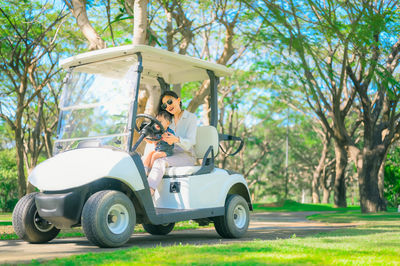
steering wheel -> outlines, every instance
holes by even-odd
[[[139,129],[138,125],[137,127],[137,123],[135,123],[135,130],[141,134],[147,137],[148,136],[152,136],[164,134],[165,130],[160,121],[159,121],[154,117],[150,115],[146,114],[138,114],[136,117],[136,122],[139,118],[143,118],[149,120],[150,120],[147,124],[144,120],[141,124]],[[158,129],[154,126],[156,125],[159,127]]]

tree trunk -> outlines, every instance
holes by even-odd
[[[288,199],[289,189],[288,187],[289,181],[288,169],[286,168],[285,167],[286,171],[285,169],[284,180],[284,195],[283,199],[286,200]]]
[[[210,104],[211,98],[210,96],[206,96],[204,100],[203,107],[203,124],[206,125],[210,125],[211,117],[211,111]]]
[[[385,199],[384,192],[384,173],[387,155],[387,151],[386,153],[380,167],[378,175],[378,186],[380,197],[383,201],[384,202],[384,206],[382,206],[386,211],[387,204],[386,197]]]
[[[386,206],[384,200],[380,195],[378,183],[378,174],[383,160],[383,156],[387,153],[365,148],[363,152],[359,154],[357,164],[358,177],[359,183],[360,197],[360,201],[361,209],[362,213],[374,213],[380,211],[386,211]]]
[[[142,84],[141,87],[139,91],[138,100],[138,105],[137,114],[143,114],[145,111],[148,99],[149,99],[149,92]],[[144,142],[142,142],[137,149],[137,152],[140,154],[144,154],[145,147],[146,143]],[[134,143],[138,140],[139,136],[138,132],[134,131],[134,135],[133,142]]]
[[[149,114],[155,117],[158,111],[158,105],[160,100],[161,92],[160,88],[156,86],[147,85],[148,96],[145,108],[144,113]]]
[[[173,43],[173,36],[174,38],[173,28],[172,15],[170,11],[166,8],[165,7],[167,25],[165,29],[166,29],[166,38],[167,50],[169,51],[173,51],[174,46]]]
[[[229,60],[235,52],[233,45],[234,30],[233,30],[235,25],[233,24],[231,25],[225,25],[225,38],[224,49],[221,56],[220,57],[217,61],[218,64],[226,65]],[[196,93],[192,99],[187,109],[191,112],[193,112],[203,103],[206,96],[209,95],[210,91],[210,82],[209,80],[205,80],[202,84],[201,88]]]
[[[200,105],[204,103],[204,100],[207,95],[209,95],[209,91],[210,81],[208,80],[204,80],[199,90],[197,91],[196,92],[194,96],[190,102],[187,108],[189,112],[195,112]]]
[[[320,203],[319,187],[319,181],[320,175],[315,172],[318,170],[316,170],[313,175],[312,186],[312,201],[314,204],[319,203]],[[318,164],[317,169],[319,166]]]
[[[332,166],[334,162],[335,164],[335,159],[324,166],[321,183],[323,191],[323,196],[322,203],[328,204],[330,200],[330,196],[333,186],[335,174],[335,170]]]
[[[315,170],[313,174],[312,187],[312,202],[315,203],[320,203],[319,186],[322,172],[324,167],[326,158],[328,151],[330,142],[327,136],[324,137],[324,138],[322,154],[318,165]]]
[[[347,152],[345,147],[342,143],[338,143],[337,139],[336,141],[335,139],[335,149],[336,165],[335,169],[334,194],[334,206],[335,208],[339,208],[339,207],[343,208],[347,207],[346,198],[345,170],[347,166],[348,160]]]
[[[135,0],[134,3],[134,19],[133,40],[133,44],[136,45],[141,44],[145,44],[146,39],[147,23],[147,5],[148,1],[146,0]]]
[[[329,188],[325,187],[323,187],[323,194],[322,203],[327,204],[329,203],[330,195],[331,190]]]
[[[147,0],[130,0],[126,2],[131,8],[133,5],[133,18],[134,16],[133,24],[134,22],[133,29],[133,38],[132,40],[134,45],[138,45],[145,44],[146,40],[147,22]],[[152,87],[150,86],[144,87],[143,83],[139,90],[137,114],[141,114],[145,112],[146,108],[149,98],[152,94]],[[145,148],[145,144],[144,142],[138,147],[137,151],[143,154]],[[139,137],[139,134],[135,131],[133,141],[135,143]]]
[[[102,49],[106,48],[106,44],[100,36],[93,27],[90,22],[87,15],[86,8],[86,1],[84,0],[72,0],[72,13],[76,19],[77,24],[81,30],[81,31],[85,37],[89,42],[89,50],[93,50]]]
[[[22,136],[22,129],[19,127],[17,127],[14,133],[15,135],[16,156],[16,161],[18,173],[18,190],[19,198],[23,197],[26,193],[27,184],[26,181],[24,166],[24,148]]]

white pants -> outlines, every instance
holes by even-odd
[[[191,156],[184,152],[177,152],[179,153],[175,153],[171,156],[160,158],[154,161],[154,163],[148,177],[148,181],[150,188],[156,189],[160,183],[165,172],[167,167],[191,166],[195,165],[195,159]]]

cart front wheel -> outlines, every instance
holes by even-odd
[[[86,236],[92,243],[101,247],[117,247],[121,246],[127,242],[132,234],[136,223],[136,214],[134,206],[129,198],[122,192],[110,190],[105,190],[93,194],[87,201],[84,206],[82,214],[82,226]]]
[[[28,242],[33,243],[44,243],[49,241],[53,239],[57,236],[60,231],[52,224],[41,217],[38,213],[35,202],[35,197],[37,193],[30,193],[21,198],[18,202],[14,209],[12,217],[12,222],[14,230],[18,237]]]

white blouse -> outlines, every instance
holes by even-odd
[[[172,122],[169,127],[174,131],[176,136],[181,140],[175,144],[175,150],[177,151],[182,150],[188,152],[193,153],[193,147],[196,143],[197,123],[197,119],[196,115],[185,110],[184,111],[176,126],[174,118]]]

